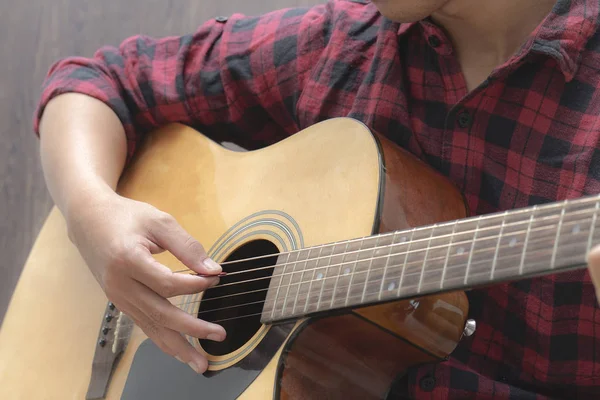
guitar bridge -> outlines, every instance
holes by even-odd
[[[109,302],[106,307],[102,322],[96,343],[96,348],[93,360],[91,377],[86,396],[86,400],[104,399],[112,373],[118,362],[119,357],[127,346],[133,326],[132,320],[124,314],[117,310],[113,303]]]

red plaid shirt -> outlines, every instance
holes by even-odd
[[[600,14],[598,0],[559,0],[550,15],[532,33],[520,50],[478,87],[469,93],[451,43],[442,31],[428,20],[398,25],[382,17],[374,6],[360,1],[341,0],[311,8],[282,10],[259,17],[235,16],[210,20],[191,35],[157,40],[141,36],[128,39],[119,48],[105,47],[92,58],[68,58],[54,65],[46,81],[34,126],[50,98],[64,92],[82,92],[106,102],[116,113],[126,128],[130,156],[144,132],[174,120],[194,127],[218,141],[231,141],[252,149],[271,144],[324,119],[342,116],[355,118],[382,133],[441,171],[464,192],[471,210],[475,215],[600,192],[600,37],[596,31]],[[448,361],[411,369],[408,380],[410,396],[427,399],[482,398],[499,399],[600,398],[600,311],[588,273],[583,270],[470,291],[470,317],[478,321],[475,335],[464,339]]]

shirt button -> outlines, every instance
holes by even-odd
[[[466,128],[471,124],[472,120],[472,118],[468,111],[464,110],[463,111],[459,113],[457,121],[458,121],[458,125],[462,128]]]
[[[439,47],[441,43],[440,39],[436,36],[434,35],[432,35],[428,37],[428,43],[434,48],[435,48]]]
[[[430,392],[434,389],[436,382],[435,378],[432,376],[425,376],[420,380],[419,385],[420,387],[423,391]]]
[[[222,16],[217,16],[215,19],[215,21],[222,23],[226,22],[228,19],[228,17]]]

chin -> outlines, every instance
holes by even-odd
[[[371,0],[373,4],[377,7],[381,14],[392,21],[403,23],[414,22],[427,18],[440,9],[451,0]]]

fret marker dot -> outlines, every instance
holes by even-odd
[[[464,254],[465,250],[464,247],[460,247],[456,250],[456,254],[459,255],[460,255]]]
[[[323,277],[323,273],[318,273],[316,277],[318,279],[316,280],[321,280]]]
[[[344,269],[344,275],[348,275],[350,272],[350,267],[349,269],[348,267]]]
[[[392,282],[388,284],[387,290],[389,291],[394,290],[396,285],[395,286],[395,282]]]
[[[407,239],[406,236],[404,236],[400,238],[400,243],[402,243],[406,242]]]
[[[580,231],[580,225],[578,224],[576,225],[572,228],[572,233],[575,234],[579,233]]]
[[[512,238],[509,243],[510,248],[511,247],[513,247],[517,244],[517,240],[516,238]]]

